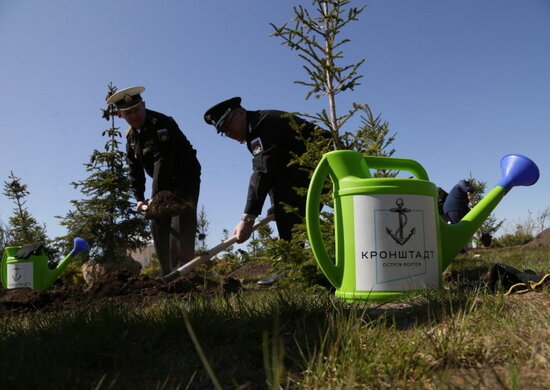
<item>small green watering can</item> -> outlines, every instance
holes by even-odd
[[[49,262],[48,258],[43,249],[39,249],[26,258],[16,257],[21,247],[6,247],[2,258],[1,267],[1,280],[4,287],[8,289],[25,287],[37,290],[43,290],[49,288],[69,263],[72,258],[81,252],[88,251],[90,248],[89,244],[83,239],[78,237],[74,239],[74,246],[72,251],[62,260],[57,264]]]
[[[501,161],[502,179],[457,225],[447,224],[438,214],[436,186],[430,182],[424,168],[415,161],[407,159],[367,156],[355,151],[334,151],[324,155],[314,173],[308,190],[306,212],[307,231],[313,253],[321,269],[336,290],[336,296],[348,300],[390,300],[415,290],[441,288],[441,274],[510,189],[514,186],[530,186],[539,179],[539,170],[535,163],[523,155],[513,154],[504,156]],[[335,237],[335,259],[331,259],[324,244],[320,226],[320,196],[328,175],[332,179]],[[413,174],[414,178],[373,178],[370,169],[380,169],[406,171]]]

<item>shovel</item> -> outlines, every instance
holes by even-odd
[[[204,263],[223,250],[224,250],[234,244],[237,240],[236,236],[232,236],[234,237],[229,238],[216,246],[212,248],[205,253],[191,260],[179,268],[164,276],[159,279],[164,282],[168,283],[174,280],[180,276],[190,271],[197,266]],[[274,220],[274,214],[270,214],[265,218],[255,223],[253,227],[253,231],[260,227],[265,225]]]

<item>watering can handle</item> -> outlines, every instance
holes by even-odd
[[[306,202],[306,214],[307,230],[312,250],[317,261],[321,269],[332,285],[338,288],[342,285],[343,269],[331,259],[325,247],[321,231],[320,220],[320,197],[327,175],[332,174],[327,160],[323,157],[315,170],[311,179]]]
[[[397,158],[392,158],[377,156],[365,156],[364,159],[369,169],[386,170],[398,170],[407,171],[413,174],[417,179],[429,181],[427,173],[423,167],[417,162],[413,160],[409,159]]]

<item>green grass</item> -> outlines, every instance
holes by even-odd
[[[494,293],[488,290],[484,276],[493,263],[500,262],[522,269],[529,268],[539,272],[550,271],[550,250],[537,248],[524,251],[513,249],[482,250],[456,259],[449,273],[445,288],[439,291],[427,291],[387,304],[349,304],[336,299],[331,293],[322,291],[313,292],[289,288],[247,292],[227,297],[207,298],[199,294],[190,295],[183,300],[169,300],[142,308],[128,308],[111,304],[54,314],[43,313],[0,319],[0,389],[202,389],[227,388],[355,389],[360,388],[479,389],[544,389],[550,381],[550,289],[521,295],[504,296],[503,292]]]

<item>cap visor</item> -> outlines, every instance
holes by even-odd
[[[131,109],[137,106],[144,101],[142,100],[140,100],[140,101],[133,105],[129,107],[119,108],[116,109],[120,112],[123,112]]]
[[[215,126],[218,131],[220,132],[223,130],[221,130],[227,118],[232,110],[231,108],[230,108],[226,110],[226,111],[220,118],[216,123]]]

